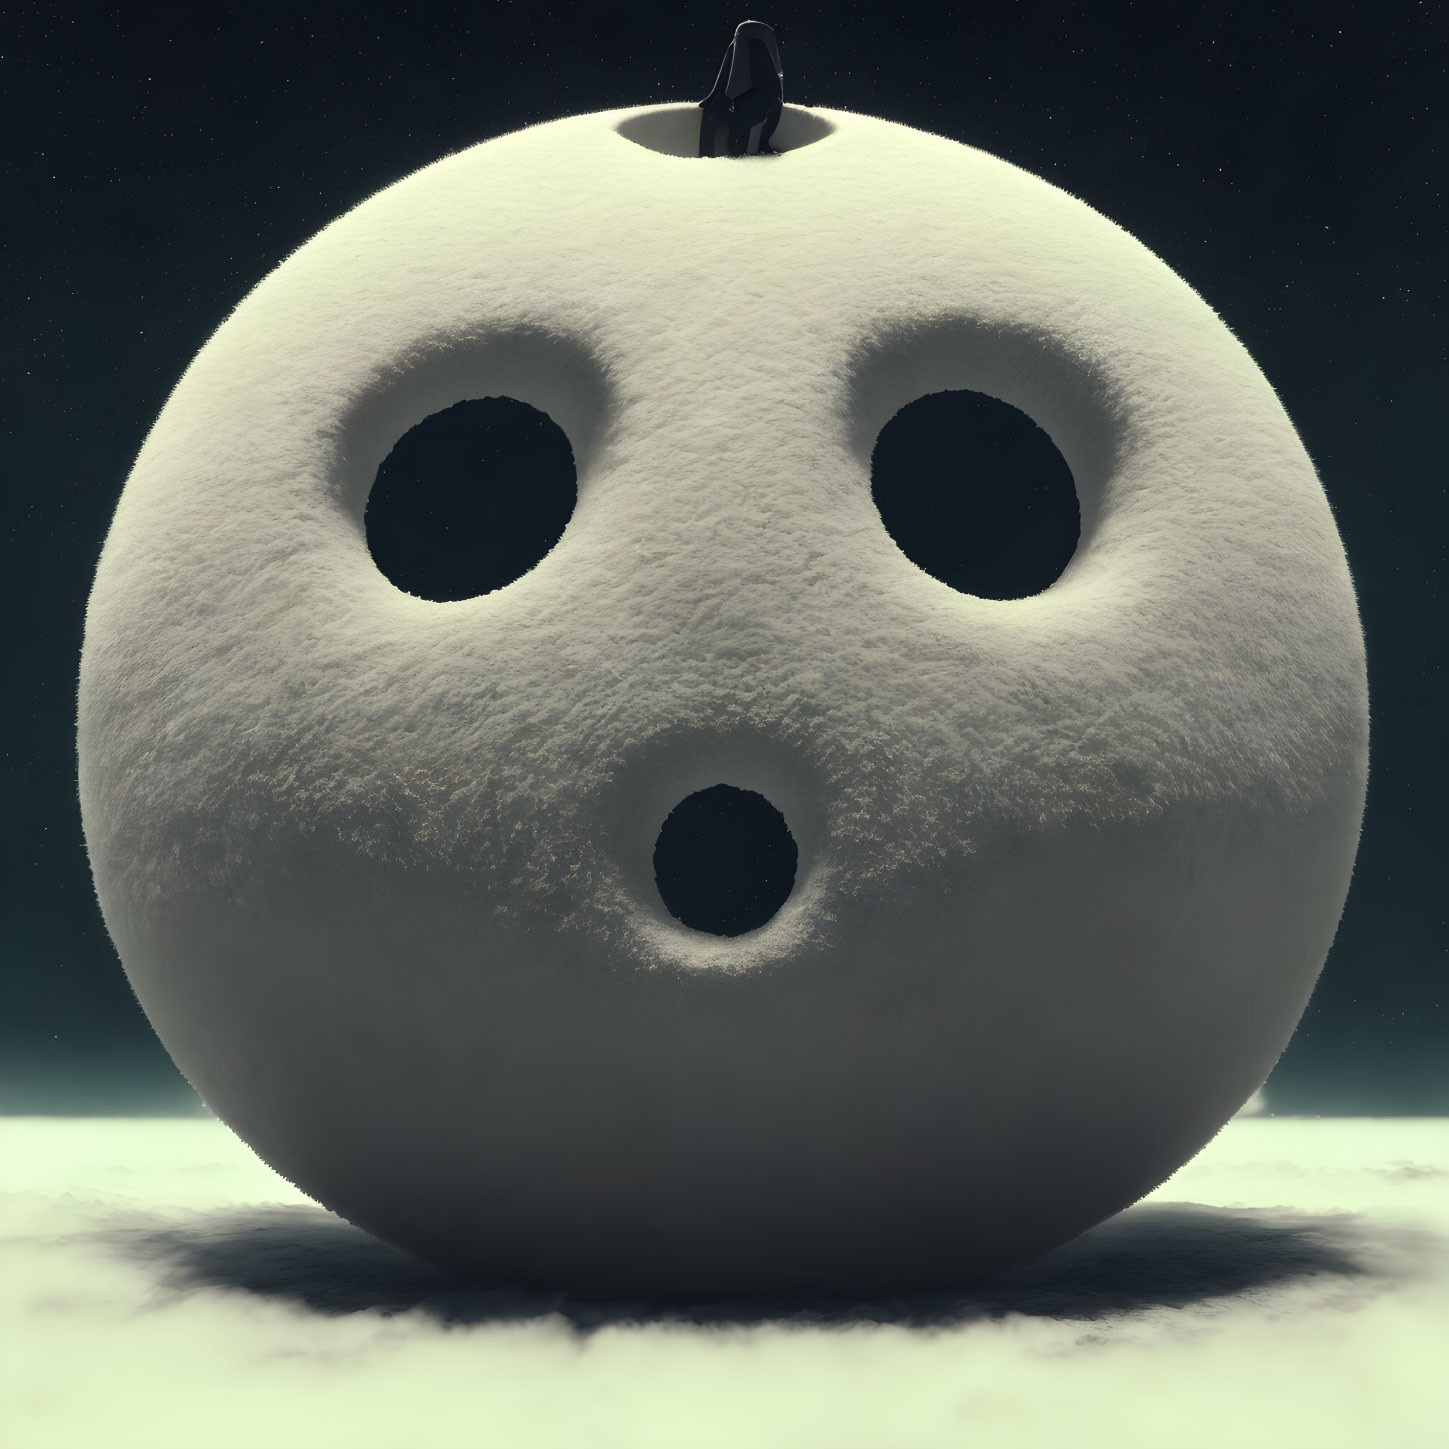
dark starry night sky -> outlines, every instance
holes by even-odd
[[[1443,815],[1446,315],[1444,310],[1445,12],[1437,3],[1333,4],[783,4],[754,12],[710,2],[656,8],[580,4],[26,6],[0,21],[5,239],[3,337],[7,622],[12,684],[4,744],[8,811],[0,1111],[187,1111],[188,1095],[133,1001],[98,916],[86,866],[74,785],[74,685],[86,593],[109,518],[139,444],[185,365],[246,291],[321,226],[371,193],[442,154],[526,124],[576,112],[704,95],[735,22],[751,14],[776,26],[786,65],[787,101],[871,112],[985,148],[1070,190],[1135,234],[1202,293],[1252,352],[1297,424],[1335,508],[1362,599],[1374,703],[1373,779],[1356,884],[1318,992],[1271,1085],[1277,1111],[1449,1113]]]

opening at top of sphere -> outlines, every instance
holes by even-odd
[[[701,113],[698,106],[681,104],[663,107],[631,115],[618,122],[616,128],[619,135],[640,146],[664,155],[698,159]],[[834,122],[801,108],[786,105],[771,140],[775,149],[783,153],[802,149],[831,135],[836,129]]]

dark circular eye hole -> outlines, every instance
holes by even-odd
[[[1058,579],[1075,551],[1080,533],[1080,510],[1070,469],[1046,433],[1019,409],[980,393],[948,390],[919,398],[899,411],[880,432],[872,459],[872,494],[886,528],[903,553],[928,574],[964,593],[991,599],[1017,599],[1039,593]]]
[[[461,402],[424,420],[401,438],[379,469],[365,512],[366,541],[378,568],[397,587],[426,600],[449,601],[480,596],[514,581],[534,567],[558,542],[577,502],[577,471],[568,437],[546,414],[513,398],[499,397]]]
[[[778,911],[793,890],[799,850],[782,815],[762,794],[720,784],[687,796],[668,814],[658,837],[653,858],[657,886],[668,911],[688,928],[723,936],[738,936],[766,924]]]

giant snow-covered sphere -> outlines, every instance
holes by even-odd
[[[573,116],[452,155],[370,199],[297,251],[247,298],[197,357],[153,426],[122,497],[89,601],[78,738],[85,827],[106,920],[145,1012],[203,1099],[275,1168],[348,1219],[420,1255],[498,1277],[600,1291],[709,1293],[948,1284],[1041,1252],[1135,1200],[1203,1145],[1273,1067],[1321,969],[1347,889],[1364,795],[1367,705],[1360,631],[1346,560],[1313,468],[1270,386],[1209,306],[1129,235],[1064,192],[972,148],[858,114],[787,111],[778,158],[694,160],[694,109]],[[1081,544],[1058,582],[1026,600],[977,599],[936,581],[898,550],[871,499],[871,451],[882,424],[914,397],[968,388],[1014,403],[1047,430],[1072,469],[1082,508]],[[437,604],[402,593],[372,562],[362,512],[381,461],[411,426],[460,400],[499,394],[537,405],[565,429],[578,459],[578,505],[556,548],[517,582],[475,599]],[[652,851],[672,806],[716,782],[761,793],[783,813],[800,852],[794,891],[767,925],[733,938],[687,928],[661,902]]]

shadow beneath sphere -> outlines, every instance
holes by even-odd
[[[867,1301],[821,1298],[702,1303],[683,1307],[637,1302],[596,1302],[572,1297],[566,1290],[540,1292],[454,1279],[401,1253],[317,1207],[279,1206],[205,1214],[181,1224],[113,1226],[96,1235],[126,1257],[160,1269],[162,1289],[173,1296],[211,1287],[239,1291],[325,1316],[418,1313],[444,1325],[495,1324],[558,1316],[580,1334],[611,1325],[652,1323],[716,1327],[777,1325],[843,1327],[868,1324],[940,1329],[1017,1315],[1051,1319],[1090,1320],[1226,1298],[1250,1298],[1264,1291],[1327,1277],[1355,1283],[1355,1298],[1370,1296],[1405,1276],[1427,1246],[1422,1231],[1367,1223],[1356,1215],[1315,1216],[1282,1210],[1254,1212],[1181,1204],[1146,1204],[1130,1209],[1044,1257],[984,1286]]]

